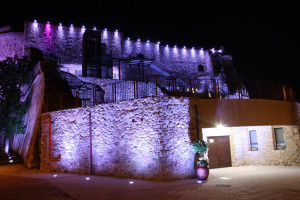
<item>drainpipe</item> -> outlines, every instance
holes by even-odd
[[[89,170],[89,174],[92,174],[93,173],[92,162],[93,164],[92,159],[92,130],[91,123],[92,125],[91,118],[91,111],[89,114],[89,131],[90,143],[89,147],[90,145],[90,157]]]
[[[200,136],[199,123],[198,116],[197,105],[194,105],[195,113],[195,119],[196,123],[195,121],[196,126],[197,136],[197,140],[202,139],[200,140],[204,139],[202,137],[202,133]]]

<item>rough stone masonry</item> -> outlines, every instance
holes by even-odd
[[[103,104],[91,107],[64,110],[42,114],[42,120],[45,122],[51,120],[51,156],[54,157],[61,153],[61,161],[50,161],[49,156],[49,126],[46,122],[42,124],[41,143],[41,171],[54,172],[83,173],[89,173],[90,146],[89,129],[89,115],[91,112],[92,148],[92,158],[93,162],[92,166],[94,174],[103,175],[108,175],[146,179],[163,180],[190,178],[194,176],[194,154],[190,148],[189,123],[189,98],[179,98],[165,96],[151,97],[113,103]]]

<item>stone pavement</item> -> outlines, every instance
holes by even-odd
[[[248,200],[252,199],[275,200],[300,200],[300,167],[288,166],[249,166],[211,169],[208,181],[199,182],[195,179],[164,182],[119,178],[113,177],[66,174],[43,173],[36,170],[31,170],[27,169],[21,164],[0,166],[0,200],[13,199],[23,200],[48,199],[84,199],[117,200],[129,199],[158,200],[175,200],[179,199],[186,200],[199,200],[203,199],[208,200]]]

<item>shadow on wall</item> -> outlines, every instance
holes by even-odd
[[[207,124],[208,124],[213,127],[218,123],[211,119],[206,115],[205,114],[206,111],[202,109],[206,106],[206,105],[197,98],[188,98],[190,99],[189,112],[190,121],[189,122],[189,129],[190,141],[194,141],[196,140],[203,139],[203,137],[202,128]],[[194,168],[196,172],[197,167],[197,162],[199,159],[199,155],[195,152],[194,159]],[[212,107],[212,109],[210,109],[210,113],[214,116],[216,115],[217,111],[216,107]],[[195,175],[196,177],[196,173],[195,172]]]
[[[62,78],[58,70],[60,68],[59,67],[56,62],[47,60],[41,62],[41,68],[45,75],[45,94],[44,101],[43,112],[47,112],[52,111],[66,109],[75,107],[75,97],[73,97],[70,86],[69,86],[67,81],[62,79]],[[79,102],[81,102],[80,99]]]

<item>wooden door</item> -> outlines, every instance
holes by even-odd
[[[229,136],[210,136],[212,137],[207,137],[207,141],[209,146],[208,156],[209,160],[209,167],[212,168],[231,167],[231,162],[230,143]]]

